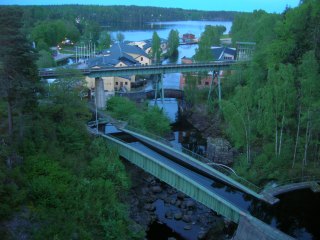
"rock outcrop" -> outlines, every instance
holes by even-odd
[[[207,140],[207,158],[212,161],[218,163],[229,165],[233,163],[234,157],[236,155],[236,151],[226,139],[220,138],[214,138],[208,137]]]

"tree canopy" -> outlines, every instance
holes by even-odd
[[[206,61],[213,60],[213,56],[211,52],[211,47],[214,46],[219,46],[220,44],[220,38],[225,31],[227,29],[223,26],[212,26],[208,25],[205,27],[205,31],[201,34],[201,37],[199,43],[199,47],[200,48],[196,49],[196,53],[194,57],[196,61]]]
[[[178,30],[177,30],[171,29],[173,30],[170,30],[168,38],[167,51],[167,55],[171,57],[177,56],[178,55],[179,39],[179,34]]]
[[[257,43],[256,51],[252,60],[248,67],[235,71],[241,79],[231,93],[227,93],[223,105],[223,115],[228,125],[226,132],[229,137],[238,148],[245,153],[243,158],[237,162],[238,170],[253,181],[259,182],[259,180],[292,178],[308,175],[318,175],[320,164],[319,127],[320,121],[319,114],[320,110],[319,99],[319,83],[320,71],[318,47],[320,24],[319,20],[320,8],[317,1],[311,0],[302,2],[299,7],[292,9],[287,9],[282,15],[268,14],[262,11],[257,11],[251,14],[245,13],[237,15],[231,30],[233,41],[253,41]]]
[[[153,32],[152,41],[152,48],[151,46],[152,52],[152,56],[155,63],[158,63],[160,60],[162,50],[161,47],[161,40],[156,31]]]

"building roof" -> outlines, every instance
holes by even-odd
[[[122,62],[128,66],[133,65],[140,65],[139,61],[138,61],[133,57],[128,54],[133,54],[146,57],[148,58],[149,57],[145,51],[137,46],[133,45],[129,45],[124,43],[117,43],[115,44],[114,44],[108,49],[103,50],[102,53],[103,56],[101,56],[94,58],[88,60],[88,67],[91,68],[96,66],[103,67],[112,67],[116,65],[120,62]]]
[[[147,50],[148,48],[152,47],[152,43],[151,42],[147,42],[147,43],[143,45],[143,50]]]
[[[235,48],[223,47],[212,47],[211,50],[212,54],[214,58],[214,60],[221,61],[225,60],[224,59],[224,54],[228,54],[233,56],[235,60],[236,56],[236,50]]]
[[[101,56],[93,58],[88,60],[88,67],[91,68],[96,66],[103,67],[113,67],[117,65],[118,63],[122,62],[126,65],[128,66],[135,65],[140,65],[140,63],[132,57],[129,55],[125,53],[122,53],[120,56],[119,52],[115,53],[109,53],[110,55]]]
[[[123,55],[124,53],[129,54],[136,54],[142,56],[148,57],[148,55],[140,48],[138,46],[125,44],[126,43],[116,43],[118,44],[114,44],[108,49],[103,51],[103,53],[107,51],[108,53],[114,55],[112,54]]]

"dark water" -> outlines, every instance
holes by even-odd
[[[172,145],[176,147],[177,149],[181,149],[182,147],[198,154],[201,155],[205,156],[206,152],[206,139],[202,137],[201,133],[191,124],[184,118],[179,115],[181,114],[178,114],[176,121],[171,125],[172,131],[174,135],[174,140],[170,141]]]
[[[149,227],[150,230],[147,233],[147,234],[146,238],[150,240],[168,240],[168,238],[173,237],[177,240],[185,240],[185,238],[184,238],[176,232],[174,231],[167,225],[158,221],[157,222],[153,222]]]

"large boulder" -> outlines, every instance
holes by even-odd
[[[214,162],[228,165],[233,163],[234,158],[236,151],[226,139],[220,138],[214,138],[208,137],[207,140],[207,158],[212,161]]]

